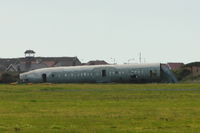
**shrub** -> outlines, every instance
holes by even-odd
[[[180,69],[174,72],[178,80],[182,80],[183,79],[192,73],[191,72],[191,71],[185,68],[181,68],[183,69]]]
[[[2,83],[8,83],[17,82],[19,79],[19,75],[20,74],[16,73],[5,72],[1,74],[0,81]]]

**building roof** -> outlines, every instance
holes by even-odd
[[[6,71],[11,72],[17,72],[18,71],[16,67],[12,64],[10,64],[6,69]]]
[[[189,63],[185,65],[186,67],[199,66],[200,66],[200,62],[191,62],[193,63]]]
[[[35,54],[35,51],[31,50],[27,50],[23,53],[28,54]]]
[[[168,69],[175,70],[179,69],[184,66],[184,63],[167,63],[167,66],[170,68]]]
[[[74,66],[81,65],[81,63],[77,57],[34,57],[30,58],[6,58],[4,59],[0,58],[0,71],[11,71],[26,72],[28,71],[37,69],[42,68],[52,67],[69,66]]]
[[[90,61],[87,63],[85,64],[88,65],[104,65],[108,64],[106,61],[102,60],[93,60],[95,61]]]

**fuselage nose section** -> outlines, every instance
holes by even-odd
[[[20,80],[21,83],[25,83],[28,82],[28,79],[26,74],[25,73],[21,73],[19,76]]]

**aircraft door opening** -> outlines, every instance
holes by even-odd
[[[47,82],[47,78],[46,74],[42,74],[42,79],[44,83]]]
[[[102,77],[106,77],[106,70],[102,70]]]

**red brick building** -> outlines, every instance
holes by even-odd
[[[190,70],[191,73],[195,76],[200,75],[200,62],[194,62],[192,63],[186,64],[185,67],[186,69]]]
[[[170,70],[177,70],[183,67],[184,67],[184,63],[167,63],[167,67],[168,66]]]

